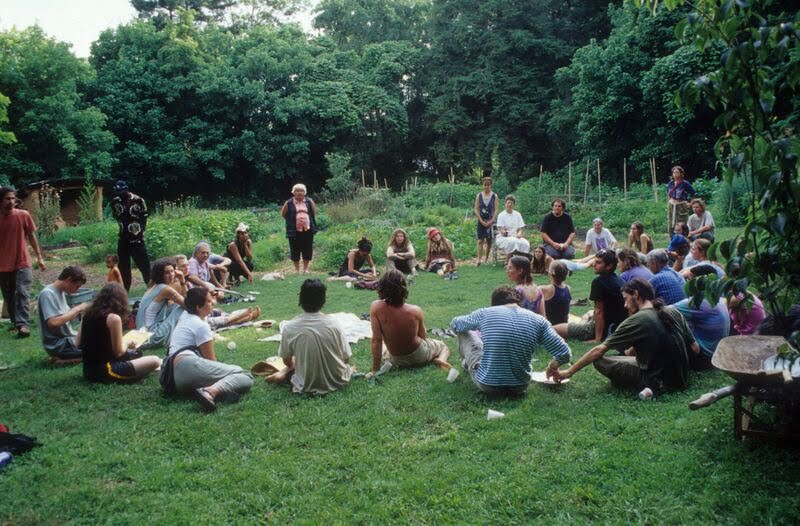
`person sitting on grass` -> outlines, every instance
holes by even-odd
[[[338,276],[329,279],[329,281],[356,281],[360,280],[369,281],[373,281],[377,279],[378,275],[375,264],[371,256],[371,252],[373,244],[368,238],[362,237],[358,242],[357,247],[348,251],[339,270]],[[369,267],[364,267],[365,262]]]
[[[107,283],[117,283],[123,286],[124,289],[124,284],[121,273],[118,267],[119,257],[115,254],[108,254],[105,258],[106,269],[108,267],[107,280],[106,278]]]
[[[326,394],[343,387],[350,381],[353,370],[348,363],[352,354],[343,329],[335,319],[321,312],[326,300],[326,285],[317,279],[306,279],[301,286],[299,296],[299,304],[304,312],[281,326],[281,339],[278,353],[287,367],[267,377],[268,382],[276,384],[283,383],[290,380],[294,393]]]
[[[136,329],[144,329],[152,333],[148,341],[140,347],[143,349],[156,349],[166,345],[175,326],[183,311],[184,297],[171,286],[175,279],[175,264],[173,258],[161,258],[154,263],[150,274],[149,287],[143,296],[136,317]]]
[[[588,256],[604,249],[615,249],[617,244],[617,240],[604,225],[603,221],[599,216],[593,220],[593,228],[587,231],[585,239],[584,257]]]
[[[189,261],[188,274],[186,277],[191,283],[193,287],[200,286],[204,287],[210,290],[214,290],[222,287],[211,267],[209,263],[209,259],[211,255],[210,245],[204,241],[197,243],[194,249],[193,256]]]
[[[714,220],[711,214],[706,208],[704,201],[700,198],[696,198],[691,201],[692,209],[694,213],[690,215],[687,221],[687,225],[689,229],[689,239],[693,241],[701,238],[713,243],[715,236],[714,237],[715,225]]]
[[[509,279],[516,285],[515,288],[520,294],[522,298],[520,305],[524,308],[545,317],[545,302],[543,298],[543,293],[540,289],[533,281],[530,270],[530,262],[525,256],[512,256],[506,265],[506,272]]]
[[[229,274],[229,267],[233,261],[229,258],[218,254],[210,253],[208,260],[208,267],[211,273],[215,278],[221,288],[229,288],[228,282]]]
[[[172,370],[175,392],[182,395],[192,395],[205,411],[215,411],[217,400],[237,402],[241,395],[249,391],[253,383],[252,375],[238,366],[218,362],[214,350],[213,332],[205,320],[213,308],[212,298],[209,290],[204,287],[195,287],[188,292],[184,302],[185,308],[171,336],[167,359]]]
[[[681,272],[682,276],[687,280],[703,275],[714,274],[719,278],[725,277],[724,269],[718,264],[707,257],[707,252],[711,245],[710,241],[700,238],[692,242],[690,248],[690,254],[695,263],[685,268]]]
[[[619,263],[618,268],[621,272],[620,277],[623,282],[627,282],[637,277],[648,280],[653,276],[652,272],[641,264],[641,259],[638,254],[632,249],[626,248],[619,251],[617,255]]]
[[[626,245],[626,248],[630,248],[641,254],[648,254],[654,247],[652,240],[648,235],[644,233],[644,226],[642,222],[636,220],[631,226]]]
[[[251,284],[254,280],[253,271],[254,269],[252,243],[249,236],[249,227],[244,223],[240,222],[237,227],[235,232],[236,238],[232,241],[228,243],[224,256],[232,261],[228,268],[230,279],[233,280],[234,285],[238,285],[243,277]]]
[[[426,256],[424,262],[424,269],[429,272],[434,272],[441,276],[450,278],[454,277],[456,266],[453,243],[449,240],[445,238],[439,230],[435,228],[430,228],[427,233],[427,237]]]
[[[397,228],[393,233],[386,251],[386,264],[387,270],[392,269],[396,269],[406,274],[415,274],[417,265],[415,250],[406,232],[402,229]]]
[[[556,325],[554,328],[558,334],[564,338],[577,339],[581,341],[587,341],[600,342],[613,332],[614,328],[625,319],[626,313],[622,296],[620,292],[623,282],[615,273],[618,261],[616,254],[613,250],[602,250],[595,255],[594,265],[594,271],[597,276],[592,282],[589,299],[594,302],[593,317],[581,321]]]
[[[667,248],[668,255],[673,269],[679,272],[697,263],[689,254],[690,252],[691,244],[687,237],[679,234],[677,235],[674,234],[671,239],[670,243]]]
[[[690,367],[694,370],[707,370],[712,368],[711,359],[720,341],[730,334],[730,316],[724,301],[719,301],[713,307],[705,298],[698,308],[691,304],[691,298],[687,298],[676,303],[672,306],[683,315],[695,339],[699,345],[699,352],[689,353]]]
[[[531,380],[531,360],[535,350],[541,346],[553,357],[547,368],[550,374],[571,359],[571,350],[546,319],[519,306],[521,296],[515,289],[502,285],[493,291],[491,297],[491,307],[478,309],[470,314],[454,318],[449,327],[458,334],[459,352],[462,358],[462,365],[480,392],[496,395],[519,395],[526,391]]]
[[[67,266],[61,272],[55,282],[46,286],[39,294],[37,312],[43,347],[53,361],[64,363],[77,363],[81,361],[82,354],[76,343],[77,334],[70,324],[75,320],[89,307],[89,303],[82,303],[70,308],[67,302],[67,295],[76,293],[86,282],[86,276],[82,269],[76,266]]]
[[[669,267],[669,259],[666,250],[662,249],[655,249],[648,253],[647,258],[648,269],[654,274],[649,280],[654,289],[656,298],[662,300],[665,305],[671,305],[685,298],[686,294],[684,290],[685,280],[681,274]]]
[[[140,379],[161,366],[161,359],[155,356],[144,356],[136,350],[134,341],[126,348],[123,342],[123,322],[129,316],[128,295],[123,285],[116,283],[108,283],[99,292],[85,312],[77,338],[77,344],[83,355],[83,377],[90,382],[113,383],[129,383]]]
[[[594,347],[566,370],[547,371],[547,376],[559,381],[572,377],[578,371],[591,363],[617,387],[639,391],[649,387],[656,394],[666,389],[679,390],[687,386],[689,359],[687,350],[696,348],[696,343],[683,317],[677,310],[667,307],[654,298],[654,290],[648,281],[636,277],[623,285],[622,292],[629,317],[622,321],[615,331],[600,344]],[[604,356],[610,348],[625,352],[620,356]]]
[[[498,215],[496,220],[497,228],[497,234],[495,240],[496,247],[508,254],[515,252],[529,253],[530,249],[530,243],[524,236],[525,223],[520,213],[514,209],[516,203],[516,199],[512,194],[505,197],[505,209]]]
[[[395,367],[413,367],[433,363],[444,370],[449,370],[452,366],[447,362],[450,352],[446,344],[438,340],[428,338],[422,309],[418,306],[406,303],[408,288],[405,276],[397,270],[389,270],[378,280],[377,289],[379,299],[372,302],[370,309],[370,314],[372,333],[371,347],[372,355],[372,367],[370,377],[380,370],[383,361],[388,361]]]
[[[567,278],[569,273],[565,260],[552,261],[549,271],[550,284],[544,285],[540,287],[544,298],[546,316],[551,325],[564,324],[568,323],[571,298],[571,291],[569,286],[564,283]]]
[[[544,245],[538,245],[533,249],[531,263],[531,274],[538,275],[548,274],[552,263],[554,259],[546,253]]]

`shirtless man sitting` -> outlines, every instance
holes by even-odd
[[[452,366],[447,362],[450,352],[446,344],[438,340],[428,339],[424,319],[424,314],[420,306],[405,303],[408,293],[407,283],[403,274],[396,270],[389,270],[378,280],[377,291],[380,299],[373,302],[370,309],[372,336],[372,370],[367,375],[368,379],[378,371],[385,360],[398,367],[410,367],[422,365],[432,362],[444,370],[449,370]]]

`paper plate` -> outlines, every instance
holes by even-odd
[[[565,379],[558,383],[547,377],[545,371],[531,371],[531,379],[533,382],[550,385],[560,385],[564,384],[569,383],[570,379]]]

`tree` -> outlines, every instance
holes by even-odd
[[[0,92],[0,125],[6,124],[9,122],[7,110],[11,100]],[[14,132],[0,130],[0,144],[8,145],[16,142],[16,138],[13,133]]]
[[[6,173],[13,184],[22,185],[43,179],[56,178],[78,178],[95,179],[109,176],[112,164],[111,150],[116,139],[106,129],[106,116],[96,108],[85,103],[81,91],[86,82],[90,81],[93,72],[88,65],[71,54],[67,45],[49,38],[36,26],[21,31],[13,30],[0,33],[0,89],[11,101],[7,114],[9,126],[17,141],[0,150],[0,173]]]

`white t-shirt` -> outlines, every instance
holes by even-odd
[[[180,317],[170,337],[169,354],[188,346],[199,346],[213,339],[213,332],[207,323],[196,315],[185,311]]]
[[[712,227],[712,233],[715,225],[712,215],[706,210],[700,218],[695,214],[691,214],[687,220],[687,225],[691,232],[704,226],[708,226]]]
[[[505,228],[508,232],[508,236],[516,236],[517,229],[524,227],[525,224],[521,215],[518,211],[514,210],[510,213],[504,210],[498,214],[496,223],[499,229]],[[498,230],[498,236],[502,235]]]
[[[585,244],[592,247],[593,252],[597,252],[603,249],[610,249],[616,241],[615,237],[611,233],[608,229],[602,228],[600,235],[592,228],[587,233],[585,239]]]

